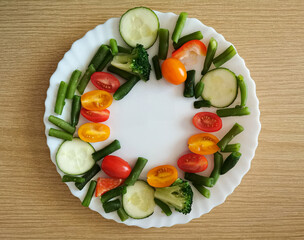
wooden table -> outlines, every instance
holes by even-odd
[[[304,239],[304,209],[303,176],[304,164],[304,51],[304,2],[300,0],[296,1],[264,1],[260,0],[246,1],[188,1],[183,3],[172,0],[162,1],[27,1],[12,1],[0,0],[0,50],[1,55],[0,120],[0,181],[1,185],[0,204],[0,239],[133,239],[153,239],[157,238],[170,239],[217,239],[221,238],[234,239]],[[164,12],[176,12],[187,11],[190,17],[195,17],[225,36],[227,40],[233,43],[245,61],[257,86],[257,93],[260,103],[262,130],[259,137],[259,145],[249,173],[244,177],[241,184],[225,202],[207,214],[186,224],[167,228],[143,230],[137,227],[130,227],[102,218],[99,214],[81,206],[79,200],[72,195],[67,187],[62,183],[50,158],[44,133],[43,116],[45,99],[50,77],[55,70],[64,53],[70,49],[72,43],[83,36],[87,31],[113,17],[118,17],[128,9],[140,5]]]

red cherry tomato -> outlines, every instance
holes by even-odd
[[[99,122],[104,122],[104,121],[108,120],[110,113],[111,112],[107,109],[99,111],[95,111],[84,109],[86,108],[81,108],[81,112],[80,110],[81,115],[87,119],[88,120],[96,123]]]
[[[119,157],[110,155],[107,155],[103,160],[101,166],[102,170],[109,176],[113,178],[120,178],[124,179],[128,177],[131,171],[131,168],[129,164],[124,160]]]
[[[123,183],[124,180],[123,179],[111,178],[103,178],[99,177],[97,181],[96,189],[95,194],[96,197],[98,197],[102,195],[106,192],[119,186]]]
[[[91,81],[96,88],[106,91],[110,93],[113,93],[119,88],[120,84],[119,80],[116,77],[109,73],[105,72],[96,72],[91,75]]]
[[[187,73],[184,65],[178,59],[174,58],[167,58],[163,63],[161,67],[162,74],[165,79],[169,82],[173,84],[178,85],[182,83],[186,80],[187,76]]]
[[[199,112],[194,116],[192,121],[193,121],[194,126],[200,130],[207,132],[215,132],[221,129],[222,127],[222,121],[220,117],[217,114],[209,112]]]
[[[196,173],[204,171],[208,166],[208,162],[206,158],[204,156],[193,153],[189,153],[189,154],[184,155],[178,159],[177,164],[179,168],[185,172],[194,173]]]

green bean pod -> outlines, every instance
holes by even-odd
[[[112,53],[111,52],[107,52],[109,53],[107,54],[102,62],[96,70],[96,72],[102,72],[107,65],[112,61],[113,57]]]
[[[131,49],[126,48],[121,46],[118,46],[118,52],[121,53],[131,53]]]
[[[132,77],[132,78],[120,86],[113,95],[113,98],[116,100],[120,100],[124,98],[132,89],[139,81],[140,80],[139,77],[135,76]]]
[[[217,68],[221,66],[226,62],[230,60],[236,53],[236,51],[232,45],[230,46],[221,54],[215,58],[213,59],[213,63],[215,66]]]
[[[202,96],[202,93],[204,88],[204,84],[201,80],[196,84],[195,88],[194,92],[195,90],[195,97],[196,99]]]
[[[61,115],[65,104],[65,99],[67,88],[67,84],[63,81],[61,81],[58,89],[56,101],[54,111],[56,113],[59,115]]]
[[[72,102],[71,113],[71,125],[75,127],[75,125],[76,127],[79,121],[79,117],[81,108],[81,97],[77,95],[74,95]]]
[[[157,80],[160,80],[162,78],[162,74],[160,64],[159,59],[157,55],[155,55],[152,59],[152,61],[154,69],[155,75]]]
[[[91,76],[96,70],[93,64],[89,65],[89,66],[84,74],[78,84],[77,89],[80,94],[84,94],[83,93],[90,80]]]
[[[143,169],[147,163],[148,161],[147,159],[140,157],[137,160],[137,161],[130,174],[126,180],[125,180],[124,184],[128,186],[131,186],[135,184],[135,183],[138,179]]]
[[[127,191],[126,186],[121,186],[117,187],[108,191],[101,196],[101,202],[104,203],[105,203],[111,199],[118,196],[125,194]]]
[[[50,115],[48,119],[49,121],[57,126],[62,129],[71,134],[75,134],[74,133],[76,129],[76,128],[71,125],[67,122],[62,119],[59,118],[52,115]]]
[[[223,158],[222,154],[219,153],[219,152],[215,152],[217,153],[214,153],[214,167],[212,172],[211,173],[210,177],[214,179],[213,186],[215,185],[221,173],[221,169],[223,162]]]
[[[215,54],[217,49],[218,44],[216,40],[212,37],[211,38],[209,42],[205,59],[204,64],[203,70],[202,70],[201,74],[204,75],[207,73],[211,65]]]
[[[177,44],[179,39],[187,19],[188,13],[184,12],[180,13],[180,14],[176,23],[176,25],[173,32],[172,37],[172,41]]]
[[[198,100],[200,101],[195,101],[194,104],[194,108],[198,109],[204,107],[209,107],[207,108],[211,107],[211,105],[210,101],[206,100]]]
[[[62,182],[72,182],[81,183],[85,182],[85,178],[81,177],[72,176],[68,175],[64,175],[62,178]]]
[[[118,210],[120,207],[121,209],[121,203],[119,199],[116,199],[112,201],[109,201],[103,204],[104,211],[107,213],[108,213]]]
[[[213,185],[214,179],[209,177],[205,177],[194,173],[188,173],[186,172],[184,177],[185,179],[190,181],[195,184],[199,185],[203,185],[208,187],[212,187]]]
[[[194,40],[199,40],[203,39],[203,35],[202,35],[201,31],[198,31],[194,32],[190,34],[184,36],[179,39],[177,43],[173,42],[173,46],[175,50],[179,48],[184,44],[189,41]]]
[[[216,112],[219,117],[224,117],[235,116],[239,116],[250,115],[250,111],[248,107],[244,107],[242,108],[230,108],[218,109]]]
[[[93,153],[92,156],[95,161],[96,162],[100,160],[106,156],[109,155],[117,150],[121,148],[120,142],[118,140],[114,140],[114,141],[105,147]]]
[[[246,84],[244,80],[244,77],[241,75],[240,74],[237,78],[238,82],[238,85],[240,89],[241,98],[241,102],[240,106],[243,107],[247,106],[246,105],[247,99],[247,88]]]
[[[75,186],[80,190],[82,190],[87,183],[98,173],[101,169],[99,165],[95,164],[91,169],[82,176],[85,180],[84,182],[80,183],[75,183]]]
[[[169,31],[170,30],[161,28],[158,30],[159,38],[159,44],[158,55],[159,59],[164,60],[167,58],[168,49],[169,47]]]
[[[210,190],[206,188],[202,185],[196,184],[194,183],[193,185],[204,197],[209,198],[210,198]]]
[[[51,136],[62,139],[70,141],[72,141],[73,137],[73,135],[63,131],[52,128],[50,128],[49,132],[49,136]]]
[[[108,71],[117,75],[121,77],[126,80],[131,80],[135,75],[128,72],[120,69],[112,65],[111,65],[107,68],[107,72]]]
[[[82,204],[84,207],[88,207],[89,206],[95,190],[97,183],[95,180],[92,180],[90,183],[89,188],[85,197],[83,201],[82,200]]]
[[[238,152],[240,149],[241,145],[240,143],[236,143],[234,144],[230,144],[226,145],[226,147],[221,151],[224,152]]]
[[[184,91],[183,93],[184,97],[190,98],[194,96],[195,77],[195,70],[189,70],[191,71],[187,71],[187,76],[184,87]]]
[[[110,39],[110,46],[112,55],[114,56],[118,53],[118,49],[117,42],[115,39]]]
[[[120,207],[117,211],[117,213],[121,221],[123,222],[129,218],[129,217],[123,208],[124,207]]]
[[[239,152],[232,152],[226,159],[223,164],[221,169],[221,173],[222,175],[229,171],[230,170],[236,165],[239,160],[241,156],[241,153]]]
[[[160,200],[156,198],[154,198],[155,203],[156,203],[167,216],[169,216],[173,213],[172,212],[170,208],[167,204]]]
[[[104,59],[105,57],[110,51],[109,47],[103,44],[104,45],[101,45],[92,59],[89,65],[93,65],[94,69],[97,69]]]
[[[240,125],[237,123],[235,123],[233,127],[230,130],[217,144],[219,148],[220,148],[222,152],[228,144],[233,138],[244,130],[244,128]]]
[[[73,97],[78,84],[79,79],[82,73],[81,71],[77,70],[75,70],[72,74],[70,79],[69,82],[67,89],[66,96],[67,99],[72,99]]]

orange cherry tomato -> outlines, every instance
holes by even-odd
[[[188,141],[188,146],[190,151],[197,154],[203,155],[207,155],[212,154],[220,150],[220,149],[217,145],[217,144],[219,141],[219,139],[215,136],[209,133],[200,133],[202,134],[197,134],[190,137]]]
[[[177,180],[178,174],[177,170],[174,166],[168,165],[161,165],[150,170],[147,175],[147,181],[150,186],[157,187],[167,187],[169,186]]]
[[[85,123],[79,127],[78,134],[79,138],[84,141],[87,142],[98,142],[106,140],[109,137],[110,133],[110,129],[107,125],[99,123]]]
[[[82,95],[81,97],[81,101],[82,107],[86,108],[85,109],[94,111],[103,110],[107,108],[112,104],[113,98],[111,94],[105,91],[101,90],[93,90]]]
[[[187,76],[187,73],[185,67],[182,62],[175,58],[167,58],[163,63],[161,67],[163,77],[169,82],[173,84],[178,85],[182,83],[186,80]]]

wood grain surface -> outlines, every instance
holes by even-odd
[[[0,176],[0,239],[209,239],[304,239],[304,194],[303,190],[304,146],[304,1],[277,1],[273,0],[231,1],[220,0],[190,1],[159,0],[149,1],[110,1],[106,0],[92,1],[10,1],[0,0],[0,49],[1,59],[0,70]],[[235,45],[240,55],[245,61],[257,86],[257,93],[260,103],[262,129],[259,138],[259,145],[250,170],[234,193],[228,197],[225,203],[213,209],[210,213],[183,225],[178,225],[168,228],[153,228],[145,230],[137,227],[130,227],[103,218],[99,214],[81,206],[79,200],[72,195],[66,185],[62,183],[50,158],[43,126],[44,103],[50,77],[55,70],[64,53],[70,49],[72,43],[83,36],[87,31],[113,17],[118,17],[128,9],[141,4],[159,11],[179,13],[185,11],[205,24],[212,27]]]

